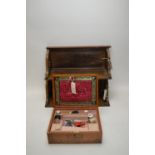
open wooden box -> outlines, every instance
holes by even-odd
[[[111,66],[109,51],[110,46],[101,46],[97,47],[47,47],[46,66],[46,107],[54,107],[48,128],[47,134],[49,143],[102,143],[102,131],[99,113],[98,106],[109,106],[108,79],[112,77],[110,72]]]

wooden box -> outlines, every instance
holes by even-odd
[[[110,46],[101,46],[95,47],[47,47],[46,64],[46,103],[45,107],[54,107],[53,111],[48,128],[47,134],[49,143],[102,143],[102,131],[99,113],[98,106],[109,106],[108,79],[111,79],[111,64],[109,50]]]

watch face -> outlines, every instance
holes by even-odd
[[[74,80],[69,77],[56,77],[55,82],[56,104],[77,104],[81,105],[90,104],[95,104],[96,102],[96,77],[94,76],[82,76],[78,77],[74,77]]]

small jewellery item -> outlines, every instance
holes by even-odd
[[[93,118],[95,116],[91,113],[89,113],[88,116],[88,118]]]
[[[60,116],[61,112],[60,110],[56,110],[56,114],[59,114]]]
[[[96,119],[92,113],[89,113],[88,116],[88,122],[91,123],[95,123],[96,121]]]
[[[54,119],[54,123],[60,123],[61,119],[61,115],[55,115]]]
[[[74,124],[76,127],[80,127],[85,125],[85,122],[80,120],[74,120]]]
[[[94,117],[89,119],[89,123],[96,123],[96,118]]]
[[[58,110],[57,109],[54,119],[55,123],[60,123],[60,121],[62,117],[61,116],[61,112]]]
[[[65,126],[73,126],[73,121],[71,120],[65,120],[64,125]]]
[[[55,115],[55,119],[59,119],[60,120],[61,119],[61,115]]]
[[[72,110],[72,114],[78,114],[80,112],[78,110],[74,110],[73,112]]]

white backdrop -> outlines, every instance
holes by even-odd
[[[27,0],[27,155],[41,154],[68,154],[96,154],[101,154],[105,153],[109,155],[128,155],[128,77],[128,58],[129,43],[128,28],[129,25],[128,20],[128,0]],[[51,108],[46,109],[44,108],[45,100],[45,88],[44,84],[45,66],[45,54],[47,45],[67,46],[76,45],[74,46],[87,45],[111,45],[111,55],[113,68],[112,73],[113,78],[110,82],[110,99],[111,107],[107,108],[100,108],[102,124],[103,125],[104,139],[101,145],[47,145],[46,131],[51,112]]]

